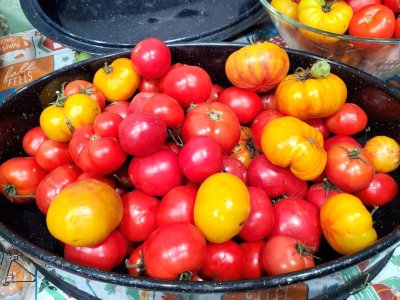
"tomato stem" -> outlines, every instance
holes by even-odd
[[[208,116],[211,120],[216,121],[220,120],[221,118],[221,114],[222,116],[221,112],[215,110],[211,110],[208,114]]]
[[[178,146],[182,147],[184,143],[179,133],[179,129],[177,128],[168,128],[168,133],[171,138]]]
[[[375,205],[374,204],[373,208],[370,213],[371,217],[372,217],[379,208],[379,206]]]
[[[17,194],[17,190],[15,185],[7,183],[3,188],[3,191],[8,197],[13,198],[35,198],[35,195],[31,194],[23,195],[19,195]]]
[[[302,256],[310,256],[316,259],[320,260],[321,258],[318,257],[311,253],[311,252],[315,251],[315,247],[313,247],[307,246],[298,242],[295,246],[298,253]]]
[[[114,68],[106,63],[108,62],[105,62],[105,64],[103,68],[104,72],[107,74],[108,74],[112,73],[113,69]]]
[[[318,60],[312,65],[311,70],[311,74],[313,78],[325,78],[329,76],[330,75],[330,71],[331,69],[329,63],[325,60]]]
[[[192,278],[192,272],[190,271],[186,271],[182,273],[179,276],[179,281],[190,281]]]
[[[355,147],[351,150],[347,149],[346,147],[342,147],[342,149],[346,150],[350,159],[360,159],[364,164],[368,164],[368,163],[364,158],[360,157],[361,153],[365,150],[361,148],[356,147],[358,146],[353,146]]]

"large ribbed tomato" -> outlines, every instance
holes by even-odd
[[[234,52],[228,57],[225,66],[225,71],[229,81],[235,86],[247,90],[255,92],[265,92],[277,86],[280,81],[286,76],[289,69],[290,62],[287,54],[285,50],[275,44],[268,42],[261,43],[245,46]]]

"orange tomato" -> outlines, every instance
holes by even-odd
[[[365,144],[364,149],[369,155],[372,159],[374,167],[376,172],[387,173],[393,171],[399,167],[400,159],[400,145],[393,139],[387,136],[374,136]]]
[[[70,245],[83,247],[93,245],[101,242],[118,226],[122,218],[123,208],[121,199],[118,193],[111,187],[107,184],[94,179],[87,179],[75,182],[65,187],[54,199],[50,205],[46,218],[47,226],[50,232],[54,237],[63,242]]]
[[[229,56],[225,64],[225,72],[230,82],[236,87],[255,92],[265,92],[272,89],[277,86],[280,81],[287,75],[290,63],[288,55],[284,49],[270,42],[261,43],[245,46],[234,52]]]

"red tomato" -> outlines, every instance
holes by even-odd
[[[353,13],[357,12],[359,10],[363,7],[368,6],[366,5],[377,4],[382,4],[382,0],[346,0],[347,4],[352,7],[353,11]]]
[[[106,175],[112,173],[122,166],[128,156],[121,147],[117,139],[112,137],[102,137],[95,134],[94,129],[92,125],[88,125],[75,130],[69,143],[69,149],[72,159],[76,165],[86,172],[98,175]]]
[[[304,252],[304,248],[299,241],[294,238],[286,236],[275,236],[267,241],[262,254],[263,267],[266,273],[271,276],[276,275],[286,274],[286,273],[298,271],[315,266],[314,260],[312,256]]]
[[[393,36],[395,28],[395,14],[391,9],[384,5],[378,4],[374,4],[363,7],[356,12],[353,16],[350,22],[349,27],[349,34],[353,36],[363,37],[368,38],[390,38]]]
[[[129,105],[129,114],[141,112],[143,112],[143,108],[147,101],[153,96],[157,94],[156,92],[139,92],[133,97]]]
[[[0,166],[0,191],[10,202],[20,204],[30,202],[35,200],[34,196],[38,185],[45,176],[47,174],[45,170],[40,167],[36,161],[35,157],[14,157],[3,162]]]
[[[143,276],[147,276],[147,274],[145,270],[145,267],[143,257],[143,244],[141,244],[135,248],[131,253],[125,264],[129,275],[137,277]]]
[[[36,153],[39,147],[43,142],[44,140],[48,139],[47,137],[40,126],[36,126],[26,132],[22,140],[22,146],[26,154],[30,156],[35,156]]]
[[[102,137],[107,137],[118,138],[118,131],[119,125],[123,119],[120,115],[107,111],[105,111],[96,116],[93,125],[94,132],[98,135]]]
[[[283,116],[279,111],[271,109],[263,111],[256,116],[251,126],[251,130],[253,135],[253,140],[254,144],[258,150],[262,151],[261,143],[261,139],[264,127],[265,127],[268,122],[276,118]]]
[[[78,177],[76,181],[86,180],[87,179],[94,179],[102,182],[106,184],[115,189],[117,188],[117,185],[114,179],[110,177],[99,175],[94,174],[90,173],[82,172]]]
[[[198,66],[186,65],[182,65],[174,68],[171,68],[161,81],[160,86],[160,91],[174,98],[185,108],[189,107],[193,103],[195,104],[204,102],[210,97],[212,86],[212,82],[208,73],[202,68]]]
[[[395,31],[393,37],[396,38],[400,39],[400,16],[398,16],[395,23],[396,23],[395,27]]]
[[[345,103],[340,110],[331,116],[326,118],[326,124],[330,132],[339,135],[353,135],[360,132],[366,128],[368,121],[367,115],[363,109],[359,106],[353,103]]]
[[[46,171],[50,171],[61,165],[72,163],[72,159],[69,150],[69,144],[66,142],[59,142],[49,139],[45,139],[47,140],[43,141],[37,150],[35,157],[38,164]]]
[[[219,97],[219,96],[224,89],[222,86],[216,84],[212,84],[211,92],[209,97],[207,101],[217,101]]]
[[[359,191],[367,188],[373,178],[375,173],[373,163],[367,152],[363,151],[363,149],[350,143],[341,142],[343,143],[338,143],[332,146],[327,153],[327,161],[325,169],[325,173],[329,181],[345,192],[351,193]]]
[[[216,281],[235,280],[239,280],[243,278],[243,272],[245,267],[244,263],[245,257],[244,250],[235,242],[231,240],[221,243],[207,243],[207,247],[205,260],[200,273],[201,276],[206,279],[210,279]]]
[[[247,185],[248,180],[247,171],[247,170],[243,163],[237,159],[229,156],[224,156],[223,159],[223,168],[222,170],[223,172],[232,174],[238,177]]]
[[[374,177],[367,188],[357,192],[353,194],[362,201],[364,205],[369,206],[381,206],[386,204],[393,200],[397,196],[398,190],[398,184],[393,177],[386,173],[376,173]]]
[[[262,277],[264,273],[262,258],[262,253],[265,242],[263,241],[257,241],[253,242],[244,242],[239,245],[244,250],[244,266],[242,276],[243,279],[254,279]]]
[[[277,166],[273,164],[262,154],[261,154],[254,157],[248,168],[248,177],[249,185],[261,188],[270,198],[278,197],[283,195],[303,198],[306,196],[308,187],[306,181],[301,180],[291,173],[290,169]]]
[[[57,167],[45,176],[41,181],[37,187],[35,194],[36,203],[38,208],[43,214],[47,214],[47,211],[51,203],[55,197],[66,186],[71,183],[76,181],[81,173],[81,170],[76,166],[72,164],[65,164]]]
[[[324,149],[327,151],[334,145],[338,143],[344,142],[351,143],[359,147],[363,146],[358,142],[358,141],[351,137],[346,135],[335,135],[328,138],[324,141]]]
[[[107,104],[103,111],[106,111],[114,113],[119,115],[123,118],[124,118],[128,115],[129,111],[129,106],[130,102],[128,101],[117,101]]]
[[[148,92],[155,93],[159,92],[159,79],[151,79],[141,77],[138,88],[139,93],[140,92]]]
[[[305,122],[316,129],[320,131],[324,139],[328,138],[330,134],[328,127],[327,127],[325,118],[315,118],[311,119],[305,120]]]
[[[171,63],[171,54],[170,50],[166,44],[162,41],[156,38],[151,37],[142,40],[134,46],[131,52],[131,60],[136,70],[142,77],[150,79],[156,79],[161,77],[166,74],[170,67]]]
[[[106,101],[105,97],[102,91],[96,88],[92,83],[85,80],[74,80],[70,82],[64,87],[64,96],[69,96],[75,94],[84,94],[90,96],[99,106],[102,111],[104,110]]]
[[[223,152],[221,146],[212,138],[208,136],[194,136],[185,143],[178,154],[178,158],[179,166],[183,174],[192,182],[201,183],[208,177],[214,174],[222,171],[223,165]]]
[[[383,0],[383,4],[388,7],[395,13],[400,13],[400,0]]]
[[[137,156],[132,159],[129,165],[128,172],[130,178],[134,186],[138,189],[148,194],[158,196],[163,196],[171,189],[182,184],[183,180],[183,175],[179,167],[177,155],[171,151],[166,149],[161,149],[152,154],[144,157],[139,157]]]
[[[278,236],[283,235],[293,237],[309,248],[310,253],[314,253],[318,251],[322,235],[322,231],[319,216],[319,211],[317,207],[311,203],[301,198],[290,197],[285,199],[280,200],[274,204],[273,209],[275,217],[275,221],[271,236]]]
[[[157,227],[156,218],[157,212],[160,202],[156,197],[149,195],[137,190],[135,190],[125,194],[121,197],[123,205],[123,214],[119,229],[124,236],[130,241],[135,242],[140,242],[146,240],[153,232]]]
[[[182,276],[186,275],[190,272],[192,276],[196,275],[203,265],[206,253],[206,241],[200,230],[192,224],[183,222],[173,222],[160,227],[147,239],[143,248],[143,254],[146,270],[150,277],[160,279],[171,280],[175,280]]]
[[[261,111],[263,109],[261,99],[257,93],[245,90],[235,87],[229,87],[220,93],[218,101],[228,106],[235,114],[238,118],[241,124],[247,124],[253,121],[254,119]]]
[[[275,95],[275,89],[271,91],[268,91],[270,92],[260,94],[261,100],[263,106],[263,110],[278,110],[279,108],[278,102]]]
[[[216,101],[212,102],[200,103],[190,110],[187,114],[181,129],[182,137],[185,142],[194,136],[205,135],[211,137],[219,143],[225,153],[230,153],[239,140],[241,132],[239,120],[229,107],[219,102]]]
[[[156,114],[142,112],[128,115],[120,124],[118,138],[122,149],[127,153],[134,156],[146,156],[158,151],[164,143],[168,135],[167,132],[167,128],[164,122]]]
[[[173,98],[165,94],[161,93],[156,93],[147,100],[144,104],[142,109],[144,113],[145,112],[152,113],[160,117],[160,118],[165,124],[169,128],[177,128],[181,126],[183,122],[184,118],[184,111],[181,105]]]
[[[325,179],[321,182],[315,183],[310,186],[307,193],[306,200],[313,204],[320,210],[322,206],[330,196],[332,196],[341,192],[338,188],[333,185],[326,179]]]
[[[197,189],[192,186],[178,186],[173,188],[165,194],[161,201],[158,209],[156,218],[158,227],[165,225],[169,223],[178,222],[186,222],[194,224],[194,211],[193,213],[194,204],[197,193]]]
[[[127,254],[128,248],[127,241],[119,231],[115,230],[102,242],[93,246],[79,247],[66,244],[64,250],[64,255],[65,259],[76,263],[106,271],[110,271],[121,263]]]
[[[274,214],[272,203],[270,199],[266,193],[261,189],[257,187],[251,187],[251,185],[248,189],[250,194],[250,207],[251,205],[250,213],[244,225],[238,235],[240,237],[244,240],[249,242],[253,242],[261,240],[268,236],[272,231],[274,224],[275,219]]]

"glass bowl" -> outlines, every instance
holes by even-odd
[[[372,75],[384,80],[389,79],[400,72],[400,39],[384,39],[355,37],[348,35],[335,34],[310,27],[303,24],[284,15],[271,6],[270,1],[264,0],[260,0],[274,25],[279,33],[285,41],[288,48],[304,51],[325,57],[351,66],[362,70]]]

